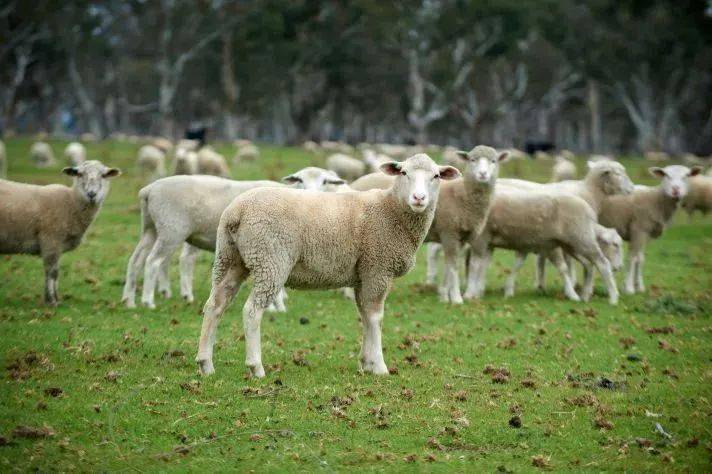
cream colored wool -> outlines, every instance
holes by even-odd
[[[86,148],[81,143],[77,142],[70,142],[67,146],[64,151],[64,156],[68,161],[70,165],[75,166],[85,161],[86,161]]]
[[[366,164],[359,160],[350,156],[341,153],[337,153],[329,156],[326,160],[326,168],[336,173],[341,178],[349,182],[353,181],[364,175],[366,171]]]
[[[197,173],[201,174],[225,177],[230,177],[230,170],[224,157],[209,147],[202,147],[197,154]]]
[[[164,152],[158,148],[152,145],[144,145],[139,149],[136,162],[140,173],[144,179],[150,182],[163,177],[166,175],[166,157]]]
[[[557,155],[555,158],[555,163],[552,169],[552,175],[551,182],[556,182],[568,180],[572,180],[576,178],[577,171],[574,163],[565,157],[561,155]]]
[[[50,145],[45,142],[40,141],[33,143],[30,152],[31,158],[34,163],[37,167],[47,167],[55,165],[55,159],[53,151]]]
[[[689,179],[689,191],[683,200],[682,205],[688,214],[691,215],[696,211],[700,211],[705,216],[712,208],[712,176],[706,176],[698,175]]]

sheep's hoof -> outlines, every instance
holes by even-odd
[[[172,296],[172,292],[169,290],[167,290],[163,289],[165,290],[160,290],[160,292],[159,292],[163,298],[168,299],[170,299]]]
[[[635,289],[634,287],[630,287],[626,286],[623,288],[623,292],[626,294],[630,295],[635,294]]]
[[[379,362],[360,360],[360,368],[362,372],[366,373],[370,373],[376,375],[388,375],[389,371],[387,367],[383,361],[377,361]]]
[[[192,294],[181,294],[182,298],[188,303],[192,303],[194,302],[194,298]]]
[[[252,377],[257,378],[261,378],[265,377],[265,372],[263,367],[261,363],[257,365],[247,365],[250,371]]]
[[[122,302],[126,305],[126,307],[131,309],[136,308],[136,304],[134,300],[126,299],[125,298]]]
[[[58,306],[58,302],[57,300],[54,300],[50,301],[45,301],[45,305],[51,307],[56,307]]]
[[[211,359],[204,359],[202,360],[196,360],[197,364],[198,364],[199,370],[200,375],[207,376],[213,374],[215,370]]]
[[[156,307],[155,303],[151,301],[148,301],[142,300],[142,305],[150,309],[155,309]]]

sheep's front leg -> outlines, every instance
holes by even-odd
[[[505,298],[512,297],[514,294],[516,278],[518,272],[526,260],[528,254],[524,252],[516,252],[515,261],[513,266],[505,282],[504,290],[504,294]]]
[[[545,284],[546,261],[546,256],[540,253],[536,257],[536,278],[535,282],[536,286],[539,291],[544,292],[546,283]]]
[[[594,288],[593,270],[591,262],[583,262],[584,276],[584,283],[581,290],[581,296],[584,301],[589,301],[593,294]]]
[[[165,258],[160,266],[158,274],[157,283],[157,288],[160,295],[166,299],[170,299],[172,297],[172,293],[170,285],[169,273],[170,263],[173,255],[169,255],[169,256]]]
[[[642,270],[640,270],[641,262],[641,258],[643,258],[643,251],[645,244],[645,240],[644,233],[636,230],[632,230],[629,245],[629,267],[625,281],[624,292],[628,294],[634,294],[638,283],[642,284]],[[641,274],[639,283],[637,279],[639,272]]]
[[[180,269],[180,279],[181,297],[190,303],[194,301],[193,288],[193,277],[195,265],[200,249],[187,243],[184,243],[181,251],[179,263]]]
[[[645,240],[639,243],[638,252],[637,263],[635,271],[635,287],[637,292],[645,292],[645,287],[643,279],[643,268],[645,261]]]
[[[448,236],[442,239],[442,245],[444,253],[445,263],[445,267],[444,271],[445,277],[444,291],[441,295],[441,300],[455,304],[462,304],[463,300],[461,295],[457,261],[460,249],[460,244],[456,237]]]
[[[427,244],[426,248],[427,256],[426,284],[433,285],[437,284],[438,266],[438,259],[440,252],[442,248],[440,244],[433,242]]]
[[[357,306],[361,317],[363,334],[360,361],[361,370],[378,375],[388,374],[388,369],[383,358],[381,334],[385,300],[390,282],[383,288],[380,283],[374,288],[369,281],[355,289]]]
[[[43,260],[45,273],[45,279],[44,300],[47,305],[54,306],[58,305],[58,293],[59,253],[48,253],[43,256]]]
[[[569,270],[570,267],[567,264],[564,258],[563,253],[560,248],[556,249],[550,253],[550,259],[559,272],[564,284],[564,292],[567,298],[574,301],[580,301],[580,297],[576,292],[574,286]]]
[[[480,272],[480,265],[482,264],[482,260],[470,249],[467,255],[467,271],[466,288],[463,297],[466,300],[470,300],[478,297],[478,276]]]

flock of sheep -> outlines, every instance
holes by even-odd
[[[577,180],[573,157],[563,152],[555,157],[551,183],[499,178],[499,169],[508,160],[521,159],[524,154],[516,150],[500,150],[480,145],[467,152],[451,148],[413,147],[385,144],[354,147],[340,142],[307,142],[302,146],[309,152],[326,155],[326,168],[308,167],[284,177],[281,181],[231,181],[227,159],[199,141],[155,139],[139,148],[136,165],[149,183],[140,190],[141,237],[128,262],[122,302],[134,308],[139,277],[143,277],[141,304],[154,309],[156,290],[165,297],[171,296],[168,268],[172,255],[180,248],[180,295],[193,302],[192,280],[197,253],[202,249],[215,252],[211,292],[204,308],[197,360],[202,375],[214,372],[212,356],[219,320],[245,280],[252,275],[253,287],[243,309],[247,366],[255,377],[265,376],[261,355],[260,324],[264,310],[285,311],[286,288],[339,289],[356,303],[364,329],[360,361],[362,370],[376,374],[389,373],[382,354],[381,329],[385,301],[393,281],[413,268],[418,247],[427,244],[427,283],[437,285],[441,300],[453,304],[484,296],[488,266],[495,247],[516,252],[515,263],[505,283],[505,297],[513,295],[517,273],[529,253],[537,254],[537,286],[543,289],[546,263],[550,261],[561,275],[565,297],[575,301],[591,299],[595,268],[602,277],[610,304],[617,304],[619,296],[613,272],[622,266],[622,240],[629,241],[629,266],[624,285],[625,293],[644,292],[643,269],[646,242],[660,236],[681,203],[689,212],[708,211],[712,202],[712,177],[701,175],[701,167],[676,165],[649,168],[660,184],[654,187],[633,185],[622,164],[603,156],[590,157],[584,179]],[[0,180],[0,254],[39,254],[45,265],[45,302],[55,306],[58,301],[58,262],[61,254],[77,247],[109,191],[109,181],[121,172],[87,158],[83,144],[73,141],[63,153],[70,165],[62,171],[75,179],[72,187],[57,185],[39,186]],[[50,145],[36,141],[30,152],[37,167],[56,163]],[[259,149],[248,141],[238,141],[233,162],[259,159]],[[584,282],[577,293],[574,261],[582,263]],[[0,141],[0,173],[4,173],[7,160],[4,145]],[[461,292],[459,263],[465,260],[466,288]],[[436,164],[427,153],[441,153],[445,164]],[[444,255],[443,275],[439,283],[439,254]]]

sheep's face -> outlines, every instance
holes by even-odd
[[[609,260],[613,271],[618,271],[622,267],[623,261],[623,242],[621,237],[615,229],[608,228],[604,228],[597,233],[597,240],[605,257]]]
[[[627,195],[632,193],[634,189],[634,184],[628,176],[625,169],[622,164],[614,161],[588,161],[589,172],[589,176],[592,176],[597,182],[598,187],[607,195]]]
[[[451,166],[438,166],[427,154],[417,154],[402,162],[393,161],[384,163],[379,167],[384,173],[396,177],[392,190],[396,194],[397,198],[408,205],[413,212],[420,213],[436,204],[441,180],[451,180],[460,176],[460,171]]]
[[[284,182],[293,185],[296,189],[315,190],[327,191],[333,189],[332,187],[346,184],[346,182],[338,176],[335,172],[321,168],[315,167],[308,167],[281,179]]]
[[[93,160],[84,162],[76,166],[64,168],[62,172],[74,178],[74,190],[81,198],[92,204],[99,204],[103,202],[109,189],[109,184],[108,179],[121,175],[120,169],[114,168],[109,168],[98,161]]]
[[[499,168],[499,164],[508,157],[508,152],[497,153],[493,148],[484,146],[478,146],[469,152],[461,151],[456,152],[459,158],[466,162],[465,174],[475,181],[481,183],[494,183],[498,176]]]
[[[675,200],[680,200],[688,194],[689,190],[689,177],[698,175],[701,171],[701,167],[697,166],[690,168],[679,165],[673,165],[662,168],[658,167],[652,167],[648,169],[652,175],[662,179],[661,184],[664,194]]]

